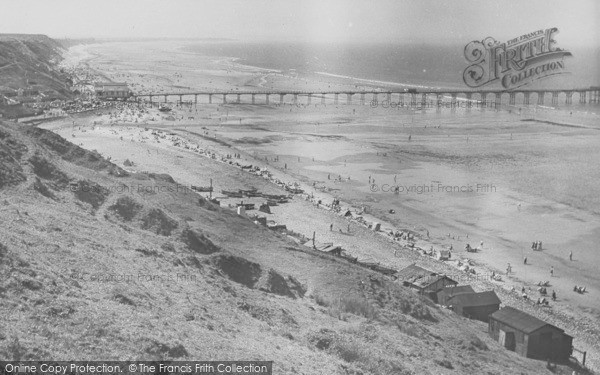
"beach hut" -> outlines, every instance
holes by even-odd
[[[508,350],[514,351],[523,356],[529,358],[545,360],[550,360],[558,362],[566,361],[572,353],[572,343],[573,337],[566,334],[563,330],[515,308],[509,307],[505,307],[495,312],[490,315],[489,320],[488,332],[493,339],[497,341]]]
[[[455,295],[463,293],[473,293],[475,292],[470,285],[465,285],[463,286],[449,286],[444,288],[437,292],[437,303],[441,305],[448,305],[447,300]]]
[[[468,293],[460,293],[448,298],[447,303],[455,313],[466,317],[472,319],[488,322],[489,318],[489,315],[498,310],[501,302],[500,300],[494,291],[487,291],[478,293],[474,292]]]
[[[405,286],[415,289],[421,294],[425,295],[432,299],[435,302],[437,302],[437,292],[438,292],[448,286],[456,286],[458,283],[445,275],[428,270],[414,264],[413,264],[399,271],[397,279]]]

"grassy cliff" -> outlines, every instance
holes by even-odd
[[[0,357],[12,360],[131,360],[238,360],[242,359],[273,360],[276,374],[546,374],[543,362],[524,359],[504,349],[487,337],[485,323],[470,321],[440,308],[377,273],[333,257],[311,251],[282,236],[203,199],[179,185],[168,175],[130,174],[93,152],[85,151],[53,133],[36,128],[0,123],[0,316]]]

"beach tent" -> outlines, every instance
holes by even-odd
[[[448,250],[440,250],[438,256],[438,260],[449,260],[450,258],[450,251]]]

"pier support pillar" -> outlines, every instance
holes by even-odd
[[[352,103],[352,95],[354,94],[350,93],[347,93],[346,104],[349,105]]]
[[[530,94],[529,92],[525,92],[524,95],[524,104],[528,106],[530,103]]]
[[[150,106],[153,107],[153,97],[151,94],[149,97],[150,102]]]
[[[223,94],[222,96],[222,100],[224,104],[227,103],[226,94]]]
[[[255,104],[255,94],[251,94],[251,100],[252,104]]]
[[[422,93],[421,98],[421,105],[423,109],[425,109],[427,104],[427,93]]]
[[[167,95],[164,95],[164,102],[167,103]]]
[[[310,93],[308,95],[307,101],[307,105],[311,105],[312,99],[312,95],[314,94]]]
[[[298,94],[294,93],[296,94],[293,94],[293,104],[296,105],[297,105],[298,101]]]
[[[285,94],[279,94],[280,98],[280,104],[283,104],[284,102],[284,98]]]
[[[442,104],[442,97],[443,95],[439,93],[437,93],[436,96],[436,112],[441,112]]]
[[[269,96],[268,92],[265,96],[265,101],[268,106],[269,104]]]
[[[557,106],[558,104],[558,92],[553,92],[552,95],[552,104],[553,106]]]
[[[209,104],[212,104],[212,94],[208,94]]]
[[[365,105],[365,93],[361,93],[360,96],[360,105]]]
[[[501,108],[502,100],[501,101],[502,97],[501,96],[502,94],[498,92],[498,93],[495,94],[495,108],[497,109]]]
[[[239,104],[241,103],[241,94],[238,93],[237,96],[236,102]]]
[[[585,104],[586,102],[586,93],[585,91],[581,91],[580,94],[580,102],[581,104]]]
[[[321,95],[321,104],[325,104],[326,95],[327,94],[323,93]]]
[[[456,93],[452,93],[451,96],[451,110],[454,111],[456,110],[457,99],[457,95]]]
[[[335,93],[334,96],[334,105],[338,105],[338,101],[339,93]]]
[[[538,92],[538,99],[537,104],[540,105],[544,105],[544,102],[545,92],[541,91],[543,92]]]
[[[410,106],[412,107],[416,107],[416,95],[415,93],[411,93],[411,97]]]
[[[388,103],[391,103],[391,92],[388,92],[386,96]]]
[[[196,106],[198,101],[198,96],[199,95],[195,94],[195,101],[194,102]]]
[[[572,97],[573,93],[572,91],[568,91],[567,93],[566,91],[566,105],[571,105],[572,103]]]
[[[511,105],[515,105],[515,93],[513,92],[512,91],[509,95],[509,104]]]
[[[378,93],[375,92],[371,95],[373,95],[372,100],[374,103],[378,103]]]
[[[483,92],[482,94],[481,92],[481,100],[483,103],[483,108],[487,108],[487,92]]]
[[[466,110],[469,111],[471,110],[472,104],[472,93],[466,93]]]

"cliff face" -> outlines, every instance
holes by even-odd
[[[59,43],[44,35],[0,34],[0,94],[9,96],[19,89],[36,92],[50,92],[59,98],[66,98],[70,94],[66,82],[66,76],[56,69],[56,65],[61,59],[61,53],[65,50]]]

